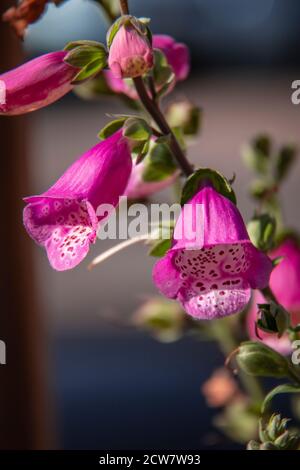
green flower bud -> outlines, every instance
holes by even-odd
[[[263,214],[253,218],[247,225],[248,234],[253,244],[259,249],[266,252],[270,250],[273,245],[276,227],[276,220],[268,214]]]
[[[177,303],[172,301],[163,299],[158,297],[159,298],[153,298],[143,304],[139,310],[135,314],[133,318],[133,323],[137,326],[147,331],[158,340],[164,342],[172,342],[177,340],[182,336],[184,328],[185,316],[182,310]]]
[[[280,305],[272,301],[267,304],[258,304],[259,311],[260,317],[257,322],[258,327],[263,330],[270,333],[277,333],[280,338],[290,325],[290,316],[288,312]]]
[[[169,123],[171,127],[180,127],[185,135],[194,135],[198,132],[201,125],[201,121],[202,113],[200,108],[196,107],[187,100],[176,102],[171,104],[167,110],[166,116]]]
[[[267,376],[281,378],[289,375],[289,364],[286,358],[264,344],[260,342],[253,342],[249,341],[241,344],[236,355],[236,359],[239,367],[249,375],[260,376]]]

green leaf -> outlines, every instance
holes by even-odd
[[[284,258],[283,256],[279,256],[275,258],[272,260],[272,264],[274,268],[275,267],[279,265]]]
[[[64,61],[73,66],[79,68],[84,67],[93,62],[98,61],[102,66],[102,68],[106,66],[106,61],[107,55],[105,47],[102,44],[101,47],[92,46],[88,45],[81,45],[74,48],[65,56]]]
[[[271,150],[271,141],[269,137],[265,135],[260,135],[254,139],[249,145],[245,146],[242,150],[242,155],[245,163],[249,168],[258,173],[265,175],[267,172],[270,158]]]
[[[177,126],[178,127],[172,127],[172,130],[182,150],[185,151],[186,149],[186,145],[184,137],[183,129],[181,127]]]
[[[78,47],[79,46],[88,46],[98,48],[103,48],[104,46],[103,44],[96,41],[90,40],[79,40],[77,41],[73,41],[68,43],[64,48],[64,50],[69,51]]]
[[[209,180],[217,191],[225,197],[226,197],[230,200],[236,205],[236,199],[235,194],[231,186],[226,178],[220,173],[214,170],[207,168],[200,168],[191,175],[187,180],[182,190],[181,205],[183,205],[189,201],[195,194],[199,189],[202,182]]]
[[[135,141],[142,142],[149,140],[152,134],[152,131],[150,127],[147,122],[143,119],[137,118],[129,118],[126,122],[123,129],[123,135]]]
[[[274,241],[275,234],[276,228],[276,222],[275,218],[265,213],[266,214],[261,214],[254,217],[252,219],[247,225],[247,230],[251,240],[254,245],[259,249],[266,252],[270,250],[273,245]]]
[[[106,36],[107,46],[109,48],[110,48],[113,40],[119,29],[130,17],[129,15],[123,15],[115,21],[109,29]]]
[[[276,395],[284,393],[300,393],[300,387],[290,384],[286,383],[288,384],[282,384],[276,387],[268,393],[263,402],[261,409],[261,414],[265,413],[266,410],[272,400]]]
[[[164,240],[159,240],[154,243],[148,253],[151,256],[157,257],[161,257],[165,255],[165,254],[171,247],[171,239],[162,239]]]
[[[156,181],[160,181],[173,174],[177,167],[174,161],[171,151],[167,142],[157,139],[156,142],[152,143],[149,154],[144,161],[145,168],[143,174],[143,180],[149,182]]]
[[[163,52],[157,49],[154,49],[154,66],[152,71],[155,84],[160,89],[171,84],[175,77],[172,67],[169,64],[166,57]]]
[[[103,140],[109,137],[121,128],[122,128],[123,125],[127,118],[125,117],[111,121],[103,128],[102,128],[98,135],[98,137],[102,140]]]
[[[277,158],[275,170],[275,177],[278,182],[280,182],[285,179],[292,166],[296,159],[297,151],[296,147],[293,145],[287,145],[283,147],[282,147]]]
[[[90,63],[81,69],[81,70],[74,78],[72,82],[72,84],[78,84],[83,82],[91,78],[101,71],[102,67],[98,60],[95,61]]]

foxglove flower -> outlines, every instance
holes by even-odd
[[[153,47],[162,51],[165,55],[169,64],[173,69],[175,76],[175,81],[180,81],[186,79],[190,70],[190,62],[189,49],[185,44],[176,42],[172,37],[165,35],[153,35]],[[116,93],[123,93],[133,100],[137,100],[138,97],[134,87],[130,82],[130,80],[122,80],[121,78],[117,78],[110,70],[103,71],[106,82],[110,89]]]
[[[127,185],[132,166],[131,154],[127,142],[119,131],[104,141],[99,143],[76,160],[51,188],[43,194],[25,198],[27,205],[24,210],[24,222],[27,232],[35,241],[46,249],[51,266],[56,270],[61,271],[75,267],[88,253],[90,244],[95,242],[98,225],[102,221],[97,218],[96,212],[99,204],[109,204],[117,207],[119,196],[123,194]]]
[[[175,227],[174,236],[172,247],[161,260],[156,263],[153,273],[154,282],[164,295],[179,301],[187,313],[199,319],[213,319],[239,312],[246,306],[250,298],[251,288],[262,288],[267,285],[272,268],[271,260],[265,255],[256,249],[251,243],[242,218],[236,206],[226,198],[221,195],[207,183],[183,208]],[[185,227],[196,227],[198,224],[196,219],[200,206],[202,210],[202,216],[203,231],[202,236],[195,235],[194,239],[185,236]],[[184,228],[181,239],[175,234]]]
[[[179,174],[179,171],[174,171],[174,173],[160,181],[143,181],[143,174],[145,166],[143,161],[133,166],[131,175],[126,189],[125,194],[129,199],[142,199],[150,196],[172,185],[175,181]]]
[[[46,54],[32,60],[12,70],[0,75],[0,114],[9,115],[18,115],[30,112],[51,104],[62,97],[72,89],[72,81],[79,69],[72,66],[64,62],[66,52],[61,51]]]
[[[153,67],[153,51],[151,46],[147,37],[138,32],[131,24],[124,24],[119,29],[113,39],[109,52],[108,64],[113,75],[117,78],[132,78],[144,75],[146,73]]]
[[[300,248],[294,240],[290,239],[286,239],[277,249],[273,250],[270,256],[273,260],[278,257],[283,257],[279,264],[273,269],[270,279],[270,287],[279,302],[291,315],[291,322],[294,326],[300,322]],[[291,345],[288,336],[284,334],[280,339],[275,335],[259,330],[259,338],[255,331],[255,323],[257,316],[257,304],[263,304],[268,302],[260,292],[255,292],[252,299],[251,306],[248,313],[247,320],[249,334],[251,338],[257,340],[262,339],[264,343],[283,354],[288,354],[291,350]]]
[[[177,81],[181,81],[186,79],[189,73],[190,69],[190,60],[189,49],[185,44],[176,42],[175,39],[170,36],[166,35],[153,35],[153,48],[160,49],[165,55],[169,64],[172,68],[174,72]]]

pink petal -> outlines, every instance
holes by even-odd
[[[0,114],[17,115],[33,111],[48,105],[56,101],[70,91],[73,87],[71,83],[79,69],[71,66],[63,61],[66,51],[58,51],[38,57],[12,70],[0,75],[1,93]]]

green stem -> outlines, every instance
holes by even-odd
[[[277,299],[271,288],[269,286],[265,287],[267,288],[261,289],[261,292],[267,300],[275,302],[276,304],[280,304]]]
[[[129,13],[128,1],[126,0],[120,0],[120,10],[122,15],[128,15]]]
[[[182,170],[186,176],[190,176],[193,172],[193,168],[187,159],[182,150],[175,136],[156,102],[151,99],[146,89],[143,81],[141,77],[137,77],[133,79],[135,86],[136,90],[141,101],[145,108],[158,126],[163,134],[170,136],[171,143],[170,143],[172,152]]]
[[[141,102],[161,131],[165,135],[170,135],[170,144],[171,150],[178,164],[186,176],[190,176],[193,172],[193,168],[187,159],[170,127],[165,118],[156,101],[156,97],[155,88],[151,77],[150,80],[152,98],[150,97],[143,81],[142,77],[137,77],[133,79],[136,90]],[[129,13],[128,0],[119,0],[121,13],[123,15],[128,15]]]

